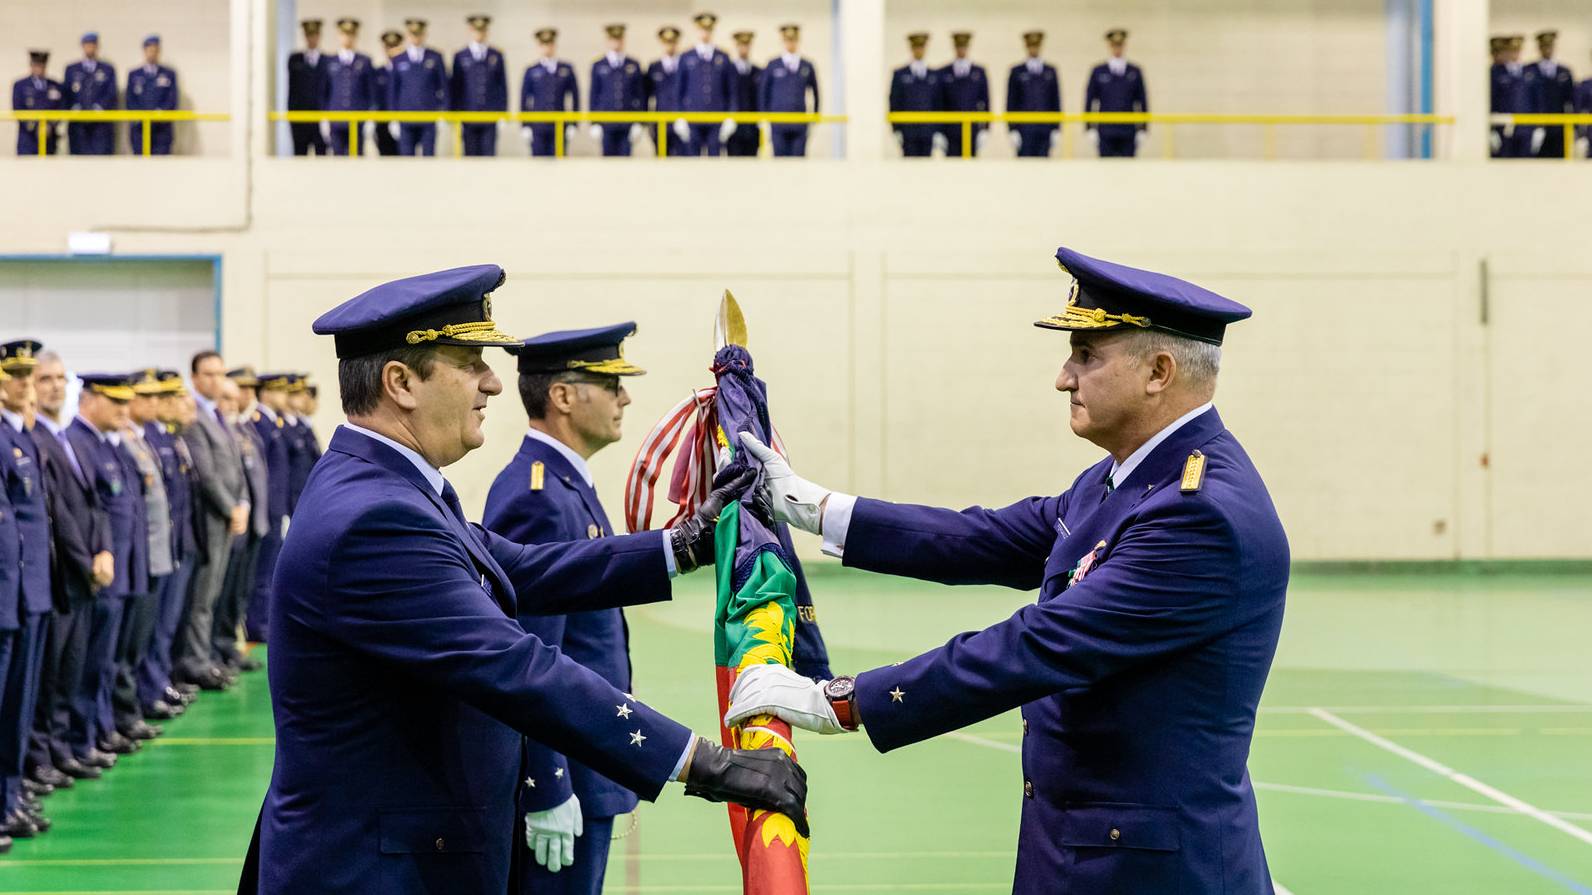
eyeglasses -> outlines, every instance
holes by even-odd
[[[620,377],[616,376],[590,377],[572,377],[564,381],[572,383],[592,385],[599,387],[615,396],[619,396],[622,386]]]

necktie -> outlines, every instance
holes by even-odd
[[[214,414],[218,422],[225,426],[227,422],[226,418],[220,410],[216,407]]]
[[[468,530],[468,523],[463,512],[461,503],[456,491],[450,482],[445,481],[442,492],[443,500],[455,518]]]
[[[1115,490],[1115,483],[1112,475],[1109,471],[1105,478],[1105,491],[1102,497],[1102,501]]]

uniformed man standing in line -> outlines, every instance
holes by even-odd
[[[313,417],[318,408],[318,387],[310,381],[309,374],[301,374],[295,387],[290,393],[290,405],[294,418],[293,423],[298,433],[298,439],[294,442],[290,462],[291,471],[290,488],[290,513],[295,512],[309,475],[322,453],[321,447],[313,427]]]
[[[651,102],[651,110],[655,112],[679,111],[678,85],[680,57],[677,52],[680,30],[672,26],[663,26],[658,32],[661,48],[660,58],[649,65],[647,72],[648,96]],[[670,139],[667,143],[667,156],[684,155],[689,139]],[[655,150],[665,145],[659,136],[660,125],[653,125],[653,136]],[[660,150],[659,155],[665,154]]]
[[[596,452],[620,439],[624,409],[631,402],[622,379],[645,372],[623,358],[622,341],[636,331],[635,323],[544,334],[508,351],[518,356],[519,391],[530,425],[517,453],[495,479],[487,497],[482,524],[492,532],[517,543],[545,543],[611,537],[614,533],[596,492],[587,462]],[[520,891],[526,895],[600,895],[615,817],[634,811],[638,799],[632,792],[537,741],[527,740],[521,776],[536,782],[522,789],[519,809],[532,840]],[[620,608],[555,615],[518,614],[520,626],[624,692],[633,692],[626,621]],[[565,867],[561,843],[574,838],[573,864]],[[558,838],[561,847],[536,848],[537,839]]]
[[[785,24],[780,29],[784,51],[779,57],[770,61],[764,70],[758,95],[758,108],[767,111],[818,114],[820,110],[820,99],[815,67],[811,61],[799,55],[800,27],[795,24]],[[805,156],[808,128],[807,124],[771,124],[769,128],[772,152],[775,157]],[[812,98],[810,108],[808,104],[809,92]]]
[[[61,84],[47,77],[46,72],[49,53],[43,50],[29,50],[29,75],[14,82],[12,93],[12,106],[15,111],[43,111],[60,110],[66,108],[66,98]],[[42,132],[46,134],[46,154],[56,155],[60,122],[18,121],[17,150],[19,156],[38,155],[38,135]]]
[[[605,27],[607,51],[592,64],[590,83],[590,108],[592,112],[646,112],[647,79],[638,62],[624,53],[625,24],[610,24]],[[640,123],[603,122],[590,125],[590,136],[601,143],[603,156],[630,156],[633,146],[644,138],[645,131]]]
[[[1021,35],[1028,55],[1024,61],[1012,67],[1009,75],[1006,102],[1006,112],[1058,112],[1062,111],[1059,75],[1054,67],[1040,57],[1044,36],[1044,31],[1032,30]],[[1042,158],[1050,154],[1060,130],[1058,124],[1015,124],[1008,127],[1017,157]]]
[[[287,64],[287,107],[289,111],[315,111],[324,109],[327,69],[327,60],[319,49],[323,23],[320,18],[309,18],[301,22],[306,49],[290,53]],[[294,156],[327,155],[327,145],[323,132],[324,122],[296,122],[290,124]]]
[[[945,111],[966,112],[986,112],[990,110],[990,92],[987,74],[983,66],[973,63],[968,56],[972,36],[970,32],[961,31],[951,33],[955,57],[952,62],[940,70],[940,82]],[[946,135],[946,157],[960,157],[962,152],[962,128],[960,124],[947,124],[941,131]],[[971,130],[974,139],[972,155],[980,155],[988,139],[988,124],[974,123]]]
[[[693,20],[697,27],[698,44],[680,57],[676,107],[679,111],[696,113],[736,112],[735,68],[726,54],[711,42],[718,17],[711,13],[699,13]],[[682,119],[673,124],[673,137],[685,143],[684,155],[718,157],[722,144],[735,129],[735,121],[726,119],[719,123],[688,123]]]
[[[51,548],[48,489],[40,451],[27,432],[34,405],[33,373],[42,344],[26,339],[0,344],[0,369],[7,378],[0,382],[0,468],[21,546],[17,569],[21,584],[15,612],[18,629],[9,641],[10,661],[0,680],[0,831],[14,838],[28,838],[50,829],[51,823],[40,811],[36,796],[54,789],[25,777],[28,746],[34,725],[49,619],[52,611]]]
[[[8,675],[13,658],[15,642],[21,636],[19,631],[22,563],[22,536],[19,530],[19,523],[11,503],[8,488],[0,488],[0,681]],[[9,852],[13,844],[13,836],[4,829],[0,829],[0,853]],[[10,377],[0,368],[0,384]],[[9,828],[4,818],[0,818],[0,828]],[[4,471],[4,460],[0,457],[0,472]],[[0,433],[0,442],[7,440]]]
[[[129,72],[126,93],[126,108],[130,110],[154,110],[173,111],[178,107],[179,95],[177,76],[173,69],[160,64],[161,42],[158,35],[149,35],[143,42],[145,62]],[[168,121],[150,124],[150,150],[152,155],[166,155],[172,152],[174,125]],[[133,155],[143,154],[143,126],[141,122],[132,122],[128,128]]]
[[[252,365],[228,370],[228,379],[236,392],[235,407],[230,409],[228,430],[237,445],[242,464],[250,509],[247,527],[241,536],[233,540],[220,598],[217,602],[211,639],[211,659],[224,673],[235,679],[239,673],[260,670],[260,662],[246,655],[244,644],[239,642],[238,627],[246,623],[247,610],[256,586],[255,573],[263,541],[270,534],[272,517],[271,490],[265,442],[253,424],[256,409],[259,379]]]
[[[274,571],[290,512],[291,474],[286,413],[291,380],[289,373],[267,373],[259,377],[258,400],[250,421],[259,444],[266,471],[267,495],[266,531],[260,543],[252,583],[252,592],[244,614],[245,630],[249,641],[260,643],[268,642],[268,620]]]
[[[171,534],[172,573],[164,580],[158,592],[155,623],[150,645],[137,671],[138,696],[146,719],[167,720],[183,713],[186,703],[171,684],[171,655],[177,631],[182,627],[188,587],[194,572],[197,550],[193,504],[195,484],[192,459],[180,434],[192,421],[186,410],[192,406],[177,370],[161,370],[158,374],[159,388],[155,396],[156,416],[144,424],[144,441],[153,451],[159,463],[168,506]]]
[[[929,68],[924,58],[929,37],[927,32],[914,32],[907,36],[912,61],[893,72],[889,98],[889,111],[894,112],[931,112],[944,110],[944,97],[941,89],[939,72]],[[938,124],[892,124],[897,143],[905,157],[929,157],[936,148],[944,150],[945,139]]]
[[[127,599],[117,645],[116,673],[111,696],[112,713],[117,731],[132,741],[152,739],[164,732],[158,725],[151,725],[143,719],[144,704],[139,696],[138,672],[146,656],[159,619],[161,597],[166,582],[175,570],[170,506],[158,455],[145,438],[145,426],[156,421],[158,396],[165,388],[156,369],[146,369],[133,378],[134,397],[129,406],[129,419],[120,432],[120,444],[131,480],[135,478],[142,511],[140,531],[147,559],[147,571],[137,592]]]
[[[1519,53],[1525,39],[1521,36],[1500,36],[1489,39],[1494,61],[1490,72],[1491,88],[1491,112],[1495,114],[1522,114],[1532,112],[1532,91],[1527,82],[1527,74],[1519,60]],[[1517,158],[1529,156],[1533,127],[1511,124],[1493,124],[1491,134],[1491,149],[1493,158]]]
[[[68,108],[74,110],[107,111],[119,108],[117,79],[114,66],[99,59],[99,34],[91,31],[82,35],[81,42],[84,58],[67,66],[64,81]],[[66,125],[70,153],[76,155],[108,155],[114,153],[114,122],[73,122]]]
[[[325,91],[321,108],[330,111],[363,112],[378,108],[376,71],[369,56],[355,50],[360,26],[359,19],[344,17],[336,22],[340,46],[337,54],[325,60]],[[345,156],[349,154],[349,122],[322,122],[322,134],[332,155]],[[369,144],[376,129],[368,122],[362,126],[362,146]]]
[[[1014,893],[1272,893],[1247,764],[1260,697],[1277,647],[1289,574],[1289,543],[1261,477],[1213,406],[1225,328],[1250,316],[1248,308],[1185,281],[1084,256],[1063,246],[1056,258],[1074,279],[1067,307],[1036,325],[1071,332],[1071,351],[1055,383],[1068,397],[1071,430],[1109,453],[1058,496],[1030,498],[1000,509],[952,510],[855,498],[800,480],[774,452],[743,435],[746,448],[762,461],[776,517],[824,538],[824,550],[849,566],[949,584],[984,583],[1039,591],[1038,600],[1001,622],[903,662],[817,684],[779,665],[756,666],[741,674],[732,691],[727,724],[771,710],[797,727],[831,733],[865,727],[874,748],[887,752],[1022,707],[1024,780]]]
[[[503,386],[481,355],[486,347],[520,345],[491,320],[492,294],[505,280],[500,266],[478,265],[412,277],[375,287],[320,316],[313,329],[334,338],[345,416],[303,497],[298,519],[284,545],[274,617],[270,679],[277,748],[275,767],[240,883],[240,893],[363,892],[402,895],[436,892],[499,895],[508,889],[521,737],[531,737],[651,800],[673,779],[686,781],[686,794],[784,812],[806,836],[804,773],[779,750],[727,750],[697,736],[520,628],[515,613],[592,611],[670,598],[671,577],[713,561],[712,534],[719,509],[744,494],[752,475],[721,481],[696,513],[671,530],[544,545],[520,545],[469,522],[442,470],[485,442],[481,427],[486,404]],[[573,859],[571,839],[543,840],[542,851],[558,846],[560,863]]]
[[[404,21],[409,40],[403,52],[392,58],[392,72],[388,95],[388,107],[394,111],[444,111],[448,109],[449,82],[445,61],[439,52],[424,45],[427,23],[423,18],[409,18]],[[435,156],[436,127],[434,123],[404,123],[392,122],[388,131],[399,143],[399,154],[409,156]]]
[[[402,33],[390,29],[382,32],[380,39],[384,49],[386,64],[376,68],[373,73],[373,109],[379,111],[393,111],[391,91],[393,68],[397,58],[404,53]],[[374,139],[379,155],[392,156],[399,154],[399,146],[394,129],[385,122],[376,126]]]
[[[1588,78],[1577,85],[1575,93],[1575,112],[1582,114],[1592,114],[1592,78]],[[1592,127],[1582,125],[1577,128],[1577,155],[1583,158],[1590,157],[1589,148],[1592,148],[1592,140],[1588,140],[1592,132]]]
[[[54,563],[52,571],[54,602],[42,675],[43,681],[29,758],[33,779],[60,788],[72,785],[71,780],[101,777],[101,768],[80,762],[71,740],[72,705],[84,673],[97,593],[114,581],[114,562],[107,515],[95,486],[93,467],[84,470],[69,441],[65,429],[71,421],[63,419],[67,385],[64,363],[52,352],[42,352],[34,374],[37,411],[32,436],[44,460],[50,496]]]
[[[456,53],[453,60],[450,108],[455,111],[480,112],[506,112],[508,108],[507,77],[503,53],[487,44],[491,16],[478,14],[469,16],[467,20],[471,33],[471,40],[467,46]],[[495,156],[498,130],[502,123],[462,123],[463,153],[467,156]]]
[[[1084,112],[1149,112],[1146,85],[1141,68],[1125,59],[1125,43],[1129,32],[1119,28],[1108,31],[1105,36],[1110,56],[1106,61],[1095,66],[1089,78],[1084,105]],[[1086,124],[1086,133],[1101,157],[1133,157],[1147,138],[1148,124]]]
[[[750,49],[755,36],[753,31],[742,30],[731,34],[737,51],[733,61],[735,69],[735,104],[738,112],[758,111],[758,93],[764,70],[750,60]],[[761,129],[757,122],[738,122],[725,144],[726,155],[741,157],[756,157],[761,141]]]
[[[543,57],[528,67],[523,74],[520,105],[522,112],[578,112],[580,108],[579,94],[573,66],[557,57],[557,28],[540,28],[535,35]],[[523,125],[522,132],[532,157],[554,157],[556,150],[556,123],[547,122]],[[574,122],[565,124],[565,155],[569,153],[570,143],[577,130]]]
[[[1576,81],[1569,68],[1560,64],[1553,58],[1558,32],[1554,30],[1543,30],[1535,35],[1541,59],[1530,66],[1535,86],[1534,111],[1540,114],[1574,114]],[[1563,159],[1565,155],[1564,130],[1561,125],[1547,125],[1535,129],[1532,138],[1533,155],[1537,157]]]

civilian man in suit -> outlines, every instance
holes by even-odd
[[[324,20],[310,17],[301,22],[306,49],[290,53],[287,63],[287,110],[292,111],[314,111],[325,109],[328,61],[319,48]],[[323,128],[324,122],[290,123],[294,156],[326,155],[328,150]]]
[[[818,685],[779,666],[755,666],[734,685],[727,721],[733,724],[770,709],[797,726],[832,733],[864,727],[877,750],[893,750],[1020,707],[1024,718],[1022,815],[1014,893],[1272,893],[1246,761],[1259,702],[1278,640],[1289,573],[1288,541],[1259,473],[1212,405],[1225,327],[1251,315],[1244,306],[1173,277],[1098,260],[1061,247],[1056,258],[1074,279],[1067,308],[1037,325],[1074,333],[1055,388],[1068,394],[1071,429],[1108,452],[1059,496],[1030,498],[1001,509],[950,510],[850,497],[798,479],[772,451],[752,440],[745,446],[764,463],[776,516],[824,538],[825,550],[850,566],[952,584],[984,583],[1039,590],[1038,602],[982,631],[960,634],[942,647],[906,661]]]
[[[722,505],[743,493],[752,476],[722,482],[698,512],[671,530],[551,545],[518,545],[467,522],[457,494],[440,471],[485,441],[481,429],[486,401],[503,388],[480,352],[519,343],[495,328],[491,294],[505,279],[497,265],[478,265],[398,280],[373,288],[319,317],[314,331],[334,337],[347,424],[339,429],[307,486],[299,516],[284,545],[273,612],[270,673],[277,759],[241,879],[240,892],[503,893],[508,887],[520,736],[530,736],[589,765],[651,800],[672,778],[686,781],[688,794],[786,812],[805,835],[803,772],[777,750],[726,751],[665,717],[520,628],[513,615],[534,606],[546,612],[599,609],[668,598],[671,575],[711,562],[714,519]]]
[[[622,341],[636,330],[634,322],[592,329],[547,333],[507,349],[518,357],[519,392],[530,426],[518,452],[496,478],[487,497],[483,526],[516,543],[546,543],[611,537],[614,533],[595,490],[587,462],[596,452],[620,439],[623,413],[630,400],[621,379],[645,373],[623,358]],[[537,785],[522,788],[519,808],[532,839],[522,857],[521,893],[595,895],[601,893],[615,817],[635,810],[635,793],[535,740],[527,738],[521,776]],[[597,674],[621,692],[632,692],[627,626],[621,608],[552,615],[521,611],[517,619],[525,630]],[[562,843],[574,840],[573,863],[566,866]],[[561,847],[535,847],[555,838]]]
[[[271,531],[274,510],[284,510],[285,497],[278,497],[274,507],[267,453],[281,447],[279,442],[269,445],[252,423],[258,404],[259,379],[251,365],[228,370],[228,378],[238,392],[231,433],[238,446],[250,503],[249,525],[242,536],[234,539],[220,598],[217,602],[211,644],[211,658],[225,673],[234,678],[239,672],[259,670],[259,661],[247,656],[238,636],[239,627],[245,625],[247,610],[256,586],[256,569],[264,543]]]
[[[215,351],[201,351],[191,361],[191,375],[196,411],[195,422],[182,433],[193,460],[198,489],[195,509],[199,556],[190,590],[185,624],[174,647],[174,680],[210,690],[225,689],[228,676],[212,659],[211,650],[216,604],[219,600],[230,558],[232,541],[246,533],[252,508],[238,443],[232,434],[231,417],[235,412],[236,388],[226,377],[223,359]]]

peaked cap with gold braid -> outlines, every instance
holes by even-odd
[[[322,315],[313,324],[314,333],[334,336],[337,356],[344,359],[400,348],[438,344],[478,347],[520,345],[519,340],[498,330],[491,317],[491,295],[507,278],[502,268],[494,264],[461,267],[402,279],[375,286]]]
[[[1220,346],[1227,325],[1252,316],[1249,308],[1188,282],[1170,276],[1099,260],[1063,247],[1055,253],[1062,271],[1074,277],[1066,306],[1060,313],[1036,322],[1037,327],[1071,331],[1154,329]]]

